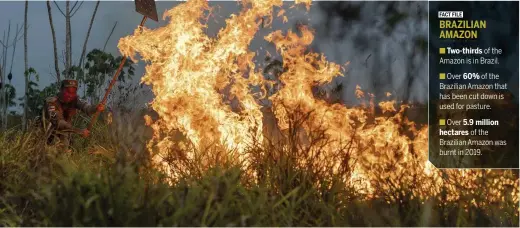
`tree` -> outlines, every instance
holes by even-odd
[[[105,89],[108,85],[113,75],[120,65],[122,58],[121,56],[115,57],[111,54],[97,49],[93,49],[87,54],[85,59],[86,61],[83,66],[72,66],[67,72],[63,71],[63,75],[70,75],[69,77],[78,81],[79,87],[79,93],[83,92],[82,97],[89,100],[93,103],[99,102],[100,98],[104,95]],[[119,82],[125,82],[127,79],[131,79],[135,73],[135,69],[132,61],[127,59],[123,68],[118,77]]]
[[[60,13],[64,16],[65,20],[66,30],[65,28],[65,33],[66,41],[64,54],[65,60],[65,72],[68,74],[65,74],[65,78],[70,78],[71,76],[67,73],[70,73],[73,65],[72,60],[72,47],[71,22],[71,18],[76,14],[83,4],[83,0],[78,6],[79,1],[75,2],[71,8],[70,5],[70,1],[66,1],[65,6],[65,12],[60,8],[56,1],[53,1]],[[51,15],[50,12],[49,15]],[[49,5],[48,8],[50,7]]]
[[[6,76],[9,77],[9,85],[12,78],[12,72],[11,74],[13,64],[14,56],[16,49],[17,42],[22,38],[20,34],[23,30],[17,24],[15,32],[14,37],[11,36],[11,22],[9,21],[7,32],[5,30],[2,39],[0,43],[2,50],[0,57],[0,118],[1,116],[0,122],[2,129],[6,130],[7,126],[7,116],[8,102],[6,89],[7,89]],[[8,55],[10,48],[12,48],[12,53],[11,57],[9,73],[7,73]]]
[[[25,80],[26,80],[25,89],[25,95],[20,99],[24,99],[21,105],[22,106],[24,111],[23,116],[23,120],[22,120],[25,125],[24,127],[27,127],[28,120],[33,118],[35,117],[34,113],[28,108],[32,106],[30,105],[25,105],[36,102],[42,102],[38,100],[36,101],[33,99],[39,99],[31,94],[38,90],[39,89],[35,89],[30,86],[39,86],[35,82],[31,80],[31,76],[34,75],[36,80],[36,81],[40,81],[40,77],[34,68],[31,67],[24,72]]]
[[[21,101],[20,105],[25,111],[26,109],[26,114],[29,119],[31,119],[41,114],[41,112],[43,108],[43,103],[44,99],[41,98],[41,92],[38,88],[38,84],[34,81],[30,81],[27,88],[28,88],[27,92],[25,96],[19,99]],[[26,103],[24,102],[27,101]]]
[[[65,6],[65,12],[54,0],[53,2],[56,7],[65,19],[65,36],[66,40],[64,54],[64,71],[60,71],[60,66],[59,68],[56,40],[52,18],[52,12],[50,4],[50,0],[47,0],[47,8],[49,17],[49,21],[51,28],[51,32],[53,37],[54,53],[54,61],[55,69],[57,77],[57,81],[60,81],[60,74],[63,74],[65,78],[73,78],[76,76],[70,75],[79,70],[72,68],[77,68],[78,66],[82,68],[85,56],[88,41],[95,18],[100,2],[99,0],[98,0],[96,4],[90,21],[85,39],[83,45],[82,51],[78,63],[76,67],[72,60],[72,46],[71,23],[71,18],[76,14],[83,4],[83,0],[82,2],[77,1],[70,7],[70,1],[66,1]]]
[[[6,101],[7,107],[7,108],[15,106],[16,104],[15,100],[16,96],[16,89],[11,84],[7,84],[5,90],[5,95],[7,102]]]
[[[90,98],[91,102],[99,102],[99,99],[104,91],[104,85],[108,85],[108,79],[109,81],[121,63],[122,57],[115,57],[111,54],[98,49],[94,49],[88,53],[86,59],[87,61],[84,66],[86,71],[84,73],[81,68],[76,68],[78,74],[76,79],[84,85],[85,85],[84,96]],[[133,66],[133,62],[131,60],[127,60],[124,65],[123,69],[119,75],[118,80],[124,82],[128,78],[134,76],[135,70]]]
[[[61,82],[59,65],[58,59],[58,55],[57,48],[55,31],[53,23],[51,6],[50,5],[50,0],[47,0],[47,4],[46,2],[48,14],[50,27],[52,36],[53,43],[54,61],[55,71],[58,83],[60,80]]]
[[[24,21],[24,68],[24,72],[28,72],[29,68],[28,67],[28,56],[27,54],[28,50],[27,38],[28,22],[27,17],[28,19],[28,0],[26,0],[25,4]],[[27,109],[25,105],[22,121],[22,128],[24,131],[27,130]],[[27,94],[28,90],[29,82],[28,75],[29,74],[25,73],[25,94]],[[27,95],[24,101],[24,104],[27,104]]]
[[[29,80],[27,92],[24,97],[18,99],[21,101],[28,101],[26,102],[21,102],[20,106],[27,110],[27,115],[28,119],[32,119],[36,117],[41,115],[45,99],[56,95],[59,87],[57,82],[53,83],[41,90],[38,89],[38,85],[39,77],[37,73],[33,68],[29,68],[27,72]],[[35,80],[31,80],[31,75],[35,76]]]
[[[85,40],[83,45],[82,52],[80,57],[79,66],[83,66],[83,62],[86,52],[87,43],[88,41],[92,26],[97,12],[98,6],[99,8],[100,1],[98,0],[95,6],[90,22],[87,32]]]

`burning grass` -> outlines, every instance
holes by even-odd
[[[155,133],[147,148],[152,154],[153,165],[165,171],[174,183],[186,176],[200,175],[209,168],[225,163],[239,166],[251,182],[273,182],[276,176],[265,170],[264,164],[283,165],[287,160],[296,168],[305,169],[314,188],[322,179],[331,182],[335,178],[356,191],[358,197],[365,200],[380,199],[390,204],[402,202],[407,197],[421,201],[435,200],[438,206],[448,203],[460,203],[465,207],[475,203],[465,200],[467,191],[480,191],[482,173],[478,171],[439,171],[428,162],[428,142],[427,127],[418,125],[406,118],[404,113],[409,106],[389,100],[376,104],[374,96],[358,88],[353,93],[365,103],[362,107],[349,107],[339,103],[331,104],[316,97],[313,89],[322,86],[343,75],[343,66],[327,60],[323,54],[307,51],[314,38],[311,27],[299,26],[299,31],[274,31],[263,38],[275,46],[281,59],[282,69],[277,76],[278,88],[273,94],[268,94],[265,85],[273,84],[256,67],[253,57],[257,54],[248,48],[259,28],[262,18],[271,16],[272,9],[281,6],[282,1],[272,0],[255,2],[243,1],[243,8],[238,14],[230,16],[216,37],[210,37],[204,32],[207,24],[202,21],[210,10],[207,1],[193,0],[179,5],[165,13],[164,18],[171,20],[163,28],[136,30],[135,34],[120,39],[119,47],[123,54],[130,56],[138,54],[149,63],[142,81],[151,86],[155,96],[151,106],[158,114],[159,118],[151,125]],[[495,203],[510,197],[511,202],[518,202],[518,181],[497,181],[500,190],[483,193],[486,202]],[[270,112],[274,117],[272,122],[265,122],[263,117]],[[450,186],[461,184],[466,190],[462,192]],[[266,135],[264,129],[272,124],[272,134]],[[175,136],[179,131],[186,139],[181,141]],[[512,173],[505,171],[502,175],[515,179]],[[375,108],[382,110],[382,116],[375,115]],[[270,101],[270,105],[261,105],[261,99]],[[271,142],[281,137],[281,145]]]
[[[440,187],[411,170],[409,174],[391,175],[397,170],[390,164],[374,164],[374,177],[369,186],[362,184],[366,180],[352,170],[363,161],[354,158],[348,144],[337,148],[337,152],[324,151],[330,139],[318,128],[310,136],[302,138],[298,132],[308,115],[290,113],[290,127],[281,133],[282,140],[250,143],[244,152],[251,161],[246,164],[237,163],[233,158],[235,151],[218,151],[211,149],[196,152],[197,157],[189,159],[182,155],[197,148],[188,144],[169,152],[168,163],[171,168],[180,171],[174,179],[157,170],[151,158],[131,145],[147,134],[143,129],[128,129],[128,121],[115,117],[109,129],[100,123],[94,132],[97,136],[89,141],[75,140],[74,147],[80,149],[71,154],[63,154],[54,147],[43,147],[36,131],[23,135],[17,132],[3,132],[0,137],[1,153],[0,174],[3,180],[0,186],[0,224],[12,226],[212,226],[501,226],[518,226],[518,177],[511,171],[490,170],[476,171],[439,171]],[[336,170],[332,162],[323,162],[315,157],[326,152],[343,165]],[[423,195],[432,189],[436,190],[435,195]],[[217,161],[209,165],[203,162],[211,159]]]
[[[155,97],[151,107],[157,116],[129,120],[113,117],[110,126],[98,125],[92,139],[75,141],[75,148],[83,148],[68,156],[41,145],[37,132],[25,134],[4,132],[0,138],[2,148],[0,174],[3,181],[1,186],[0,222],[5,225],[104,226],[201,226],[488,226],[518,226],[519,181],[517,172],[496,170],[437,170],[427,160],[428,141],[427,128],[410,121],[405,115],[408,105],[390,101],[376,103],[374,97],[358,88],[353,93],[363,101],[361,106],[351,107],[317,98],[313,90],[342,75],[342,66],[328,61],[322,54],[306,51],[314,36],[310,28],[300,27],[300,33],[276,31],[264,38],[275,45],[282,59],[277,82],[267,80],[252,60],[255,54],[248,49],[263,17],[269,17],[273,6],[280,6],[282,1],[244,1],[243,11],[227,20],[227,24],[214,39],[207,36],[202,21],[208,9],[207,1],[196,0],[186,2],[166,12],[165,16],[176,19],[165,26],[154,30],[145,29],[121,40],[119,46],[124,55],[133,56],[138,52],[149,64],[142,82],[151,85]],[[273,94],[267,94],[268,88],[278,88]],[[261,105],[261,100],[268,101],[269,105]]]

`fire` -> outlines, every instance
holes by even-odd
[[[347,164],[353,171],[347,179],[358,184],[358,190],[368,197],[384,197],[390,202],[398,201],[400,197],[386,193],[406,188],[411,189],[414,197],[424,199],[437,197],[444,202],[461,200],[462,193],[455,188],[455,183],[470,191],[478,191],[477,180],[482,177],[482,171],[461,171],[453,170],[442,172],[428,162],[428,140],[427,127],[420,127],[405,118],[404,111],[409,107],[403,104],[396,110],[396,101],[384,101],[376,105],[372,94],[367,94],[358,86],[354,94],[364,102],[361,107],[347,107],[341,104],[331,104],[314,96],[313,88],[330,82],[337,77],[342,77],[343,69],[341,65],[328,61],[323,54],[308,52],[308,48],[314,37],[311,28],[300,26],[300,33],[275,31],[263,38],[274,44],[283,61],[283,71],[279,76],[281,87],[274,95],[269,96],[263,86],[272,82],[265,79],[253,60],[256,52],[249,50],[249,45],[262,24],[264,16],[270,19],[273,7],[282,7],[282,0],[242,1],[243,9],[239,14],[230,16],[226,21],[226,25],[214,39],[205,33],[204,15],[211,9],[205,0],[193,0],[179,5],[165,13],[163,19],[170,18],[170,23],[161,28],[136,30],[134,35],[122,38],[118,46],[122,53],[133,58],[137,52],[148,63],[142,82],[152,86],[155,97],[151,105],[160,117],[154,124],[148,116],[145,121],[154,129],[155,135],[148,147],[160,152],[153,159],[174,177],[178,171],[168,168],[166,155],[181,144],[170,134],[177,129],[199,150],[204,150],[211,146],[219,150],[236,152],[229,159],[248,165],[247,146],[264,140],[264,108],[270,109],[276,118],[277,126],[280,130],[288,129],[294,112],[310,113],[303,127],[303,138],[308,137],[316,129],[325,129],[325,134],[332,140],[324,147],[330,154],[315,155],[316,162],[331,163],[334,156],[343,156],[340,152],[332,152],[346,144],[355,152],[351,156],[359,162],[355,164]],[[510,172],[506,178],[497,179],[496,188],[485,197],[488,202],[499,202],[506,193],[505,186],[513,187],[511,196],[514,202],[518,202],[518,180],[513,180]],[[180,156],[189,160],[197,158],[197,150],[190,151]],[[331,166],[334,172],[338,172],[344,164],[339,161]],[[272,106],[264,106],[258,101],[267,98]],[[377,107],[385,115],[377,118],[374,114]],[[202,165],[218,162],[209,159],[202,161]],[[444,196],[439,193],[445,188],[451,194]],[[296,1],[305,3],[308,10],[311,1]],[[281,9],[278,18],[284,13]],[[473,204],[482,203],[477,200]]]
[[[128,55],[138,50],[144,60],[154,63],[146,67],[147,73],[143,78],[143,82],[152,85],[157,98],[152,102],[152,107],[161,116],[161,120],[154,125],[158,132],[180,129],[197,147],[203,148],[205,143],[219,145],[228,149],[235,149],[242,151],[247,143],[262,137],[262,114],[253,94],[249,93],[249,85],[260,82],[262,76],[255,71],[255,67],[251,60],[255,53],[248,50],[248,46],[259,27],[257,19],[268,14],[273,5],[281,5],[282,1],[245,1],[243,5],[250,5],[250,10],[234,15],[226,21],[228,26],[220,31],[217,39],[211,38],[204,34],[205,25],[199,22],[209,8],[206,1],[190,1],[165,13],[164,18],[175,18],[175,22],[156,30],[145,29],[142,33],[137,31],[135,36],[121,39],[120,46],[121,51]],[[233,109],[220,93],[228,89],[228,99],[239,102]],[[163,146],[162,150],[168,150],[168,138],[158,140],[158,144]],[[248,79],[243,77],[243,71],[248,71]]]

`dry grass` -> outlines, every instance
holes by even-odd
[[[117,115],[109,126],[100,122],[90,140],[76,139],[73,144],[75,151],[71,154],[64,154],[53,147],[45,147],[37,130],[23,134],[14,130],[0,133],[0,225],[9,226],[514,226],[518,226],[518,201],[507,197],[501,202],[487,203],[481,192],[466,192],[460,180],[450,180],[453,187],[465,194],[459,201],[443,201],[441,197],[434,197],[423,200],[413,194],[421,184],[417,183],[420,179],[407,179],[400,183],[395,183],[383,175],[373,184],[377,197],[368,199],[357,183],[350,181],[353,166],[358,163],[349,154],[356,152],[346,144],[335,151],[322,151],[330,141],[319,128],[303,137],[298,129],[304,124],[306,115],[294,113],[290,129],[280,133],[282,140],[268,140],[252,143],[246,152],[249,163],[236,162],[236,151],[227,151],[217,148],[198,151],[186,144],[168,152],[168,164],[177,175],[174,181],[155,169],[145,146],[151,132],[142,123],[142,113],[134,115]],[[518,181],[517,174],[494,171],[482,177],[481,188],[494,188],[488,184],[501,176]],[[341,169],[334,169],[331,162],[322,159],[325,152],[327,159],[341,160]],[[483,204],[466,206],[465,200],[477,199]],[[197,153],[195,158],[188,159],[186,153]],[[392,197],[401,199],[391,203],[386,202]],[[446,186],[440,196],[451,190]],[[512,189],[502,189],[506,192],[515,193]]]

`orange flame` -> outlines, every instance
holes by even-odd
[[[164,14],[164,19],[171,18],[170,24],[157,29],[134,30],[136,34],[120,39],[119,48],[123,54],[132,57],[138,52],[144,60],[149,62],[142,82],[152,86],[155,98],[150,106],[159,114],[159,119],[154,123],[147,117],[147,122],[154,130],[155,134],[150,146],[155,145],[162,152],[153,158],[159,165],[167,163],[162,156],[176,146],[175,140],[167,133],[178,129],[199,149],[212,145],[228,150],[238,150],[237,158],[243,162],[248,162],[244,152],[249,144],[263,139],[263,111],[258,99],[268,96],[266,91],[258,88],[267,82],[252,60],[256,53],[248,49],[264,17],[272,17],[272,7],[282,5],[282,0],[242,1],[243,9],[238,15],[232,15],[226,21],[226,25],[214,39],[205,34],[204,13],[210,10],[206,0],[193,0],[179,5]],[[417,128],[415,124],[405,118],[404,112],[408,106],[403,105],[397,110],[395,101],[385,101],[378,104],[383,113],[392,116],[372,117],[375,109],[374,95],[368,93],[369,107],[349,107],[339,104],[330,104],[315,97],[312,89],[342,76],[343,67],[338,64],[327,61],[324,55],[307,51],[315,36],[309,28],[300,26],[301,36],[289,30],[285,35],[282,31],[276,31],[266,36],[266,40],[273,43],[283,59],[284,70],[279,76],[282,86],[276,93],[268,98],[272,103],[272,110],[277,120],[278,128],[283,130],[289,127],[289,112],[299,110],[310,113],[308,124],[304,126],[307,133],[318,127],[325,127],[327,135],[333,139],[326,149],[333,150],[346,142],[351,142],[356,152],[353,156],[359,160],[349,180],[359,183],[358,190],[369,197],[386,197],[389,202],[399,201],[398,196],[386,196],[384,192],[374,192],[376,188],[390,191],[397,186],[410,188],[414,197],[424,199],[433,197],[442,198],[443,202],[461,200],[461,194],[449,180],[460,180],[457,184],[471,191],[479,191],[476,181],[483,175],[481,171],[461,171],[453,170],[442,172],[428,162],[428,127]],[[504,186],[512,186],[511,195],[512,201],[518,203],[518,180],[513,180],[509,172],[508,177],[502,177],[493,183],[496,188],[485,197],[488,202],[499,202],[507,193]],[[354,95],[363,100],[367,97],[358,85]],[[329,154],[322,154],[318,159],[323,162],[331,162]],[[445,188],[450,194],[443,196],[439,193]],[[305,3],[308,9],[311,1],[295,1]],[[187,154],[187,159],[193,158],[195,154]],[[337,163],[333,168],[337,169],[343,164]],[[173,175],[173,171],[165,169]]]

